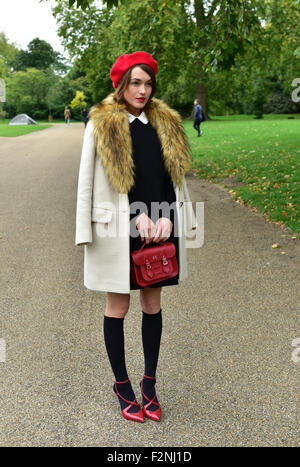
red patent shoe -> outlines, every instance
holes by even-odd
[[[161,407],[159,403],[155,401],[156,395],[156,391],[154,396],[151,401],[144,393],[142,387],[142,382],[141,380],[140,385],[142,395],[145,399],[149,401],[149,402],[142,407],[143,412],[145,416],[155,421],[159,421],[161,416]],[[150,404],[154,404],[158,406],[158,408],[154,411],[148,409],[148,407],[152,405]],[[152,379],[156,379],[155,377],[151,377],[144,375],[144,378]]]
[[[129,404],[125,409],[121,410],[122,416],[126,419],[140,422],[144,422],[144,417],[143,412],[141,406],[137,402],[135,397],[134,401],[129,401],[124,398],[119,392],[116,385],[128,382],[130,380],[124,380],[126,381],[119,382],[115,381],[113,388],[116,395]],[[141,409],[137,412],[131,412],[133,413],[128,412],[129,410],[133,405],[137,405]]]

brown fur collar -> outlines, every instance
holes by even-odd
[[[129,124],[128,113],[125,104],[120,104],[113,100],[113,92],[101,102],[93,106],[90,111],[89,116],[94,125],[94,132],[97,151],[102,161],[105,172],[112,186],[121,193],[129,193],[135,182],[135,169],[132,151],[132,144]],[[150,123],[157,133],[162,146],[165,168],[169,173],[174,184],[180,187],[185,174],[191,167],[191,158],[187,138],[181,123],[180,115],[174,110],[169,107],[161,100],[153,98],[148,108],[145,112]]]

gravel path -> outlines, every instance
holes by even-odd
[[[0,138],[0,287],[0,343],[6,343],[6,362],[0,363],[0,427],[1,446],[299,446],[299,363],[292,340],[300,338],[299,319],[299,241],[292,239],[291,233],[265,221],[262,216],[231,200],[229,194],[218,186],[197,178],[192,173],[187,177],[192,200],[204,202],[205,220],[205,238],[202,248],[188,250],[189,278],[176,287],[165,288],[162,295],[163,333],[158,372],[157,392],[163,408],[163,419],[158,423],[148,420],[142,425],[121,418],[118,401],[112,390],[113,377],[104,347],[102,325],[106,294],[90,291],[83,287],[83,249],[74,245],[77,180],[83,132],[83,124],[61,125],[15,138]],[[125,322],[126,352],[128,371],[139,401],[138,383],[143,373],[143,357],[140,333],[141,317],[138,290],[131,293],[131,308]],[[281,248],[272,249],[273,242],[278,242]]]

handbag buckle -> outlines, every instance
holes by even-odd
[[[151,269],[151,265],[149,261],[149,260],[146,259],[145,261],[146,269],[149,270]]]
[[[168,263],[168,262],[165,256],[162,257],[163,265],[167,265]]]

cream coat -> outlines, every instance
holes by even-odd
[[[130,211],[128,195],[119,193],[109,182],[104,169],[101,158],[97,154],[94,135],[94,125],[91,119],[85,128],[78,182],[76,222],[76,232],[75,245],[84,244],[84,284],[89,290],[122,293],[130,293],[130,238],[129,233]],[[179,280],[184,280],[187,276],[186,239],[190,231],[198,226],[192,206],[185,178],[180,188],[173,183],[176,196],[176,205],[179,227],[179,262],[180,269]]]

